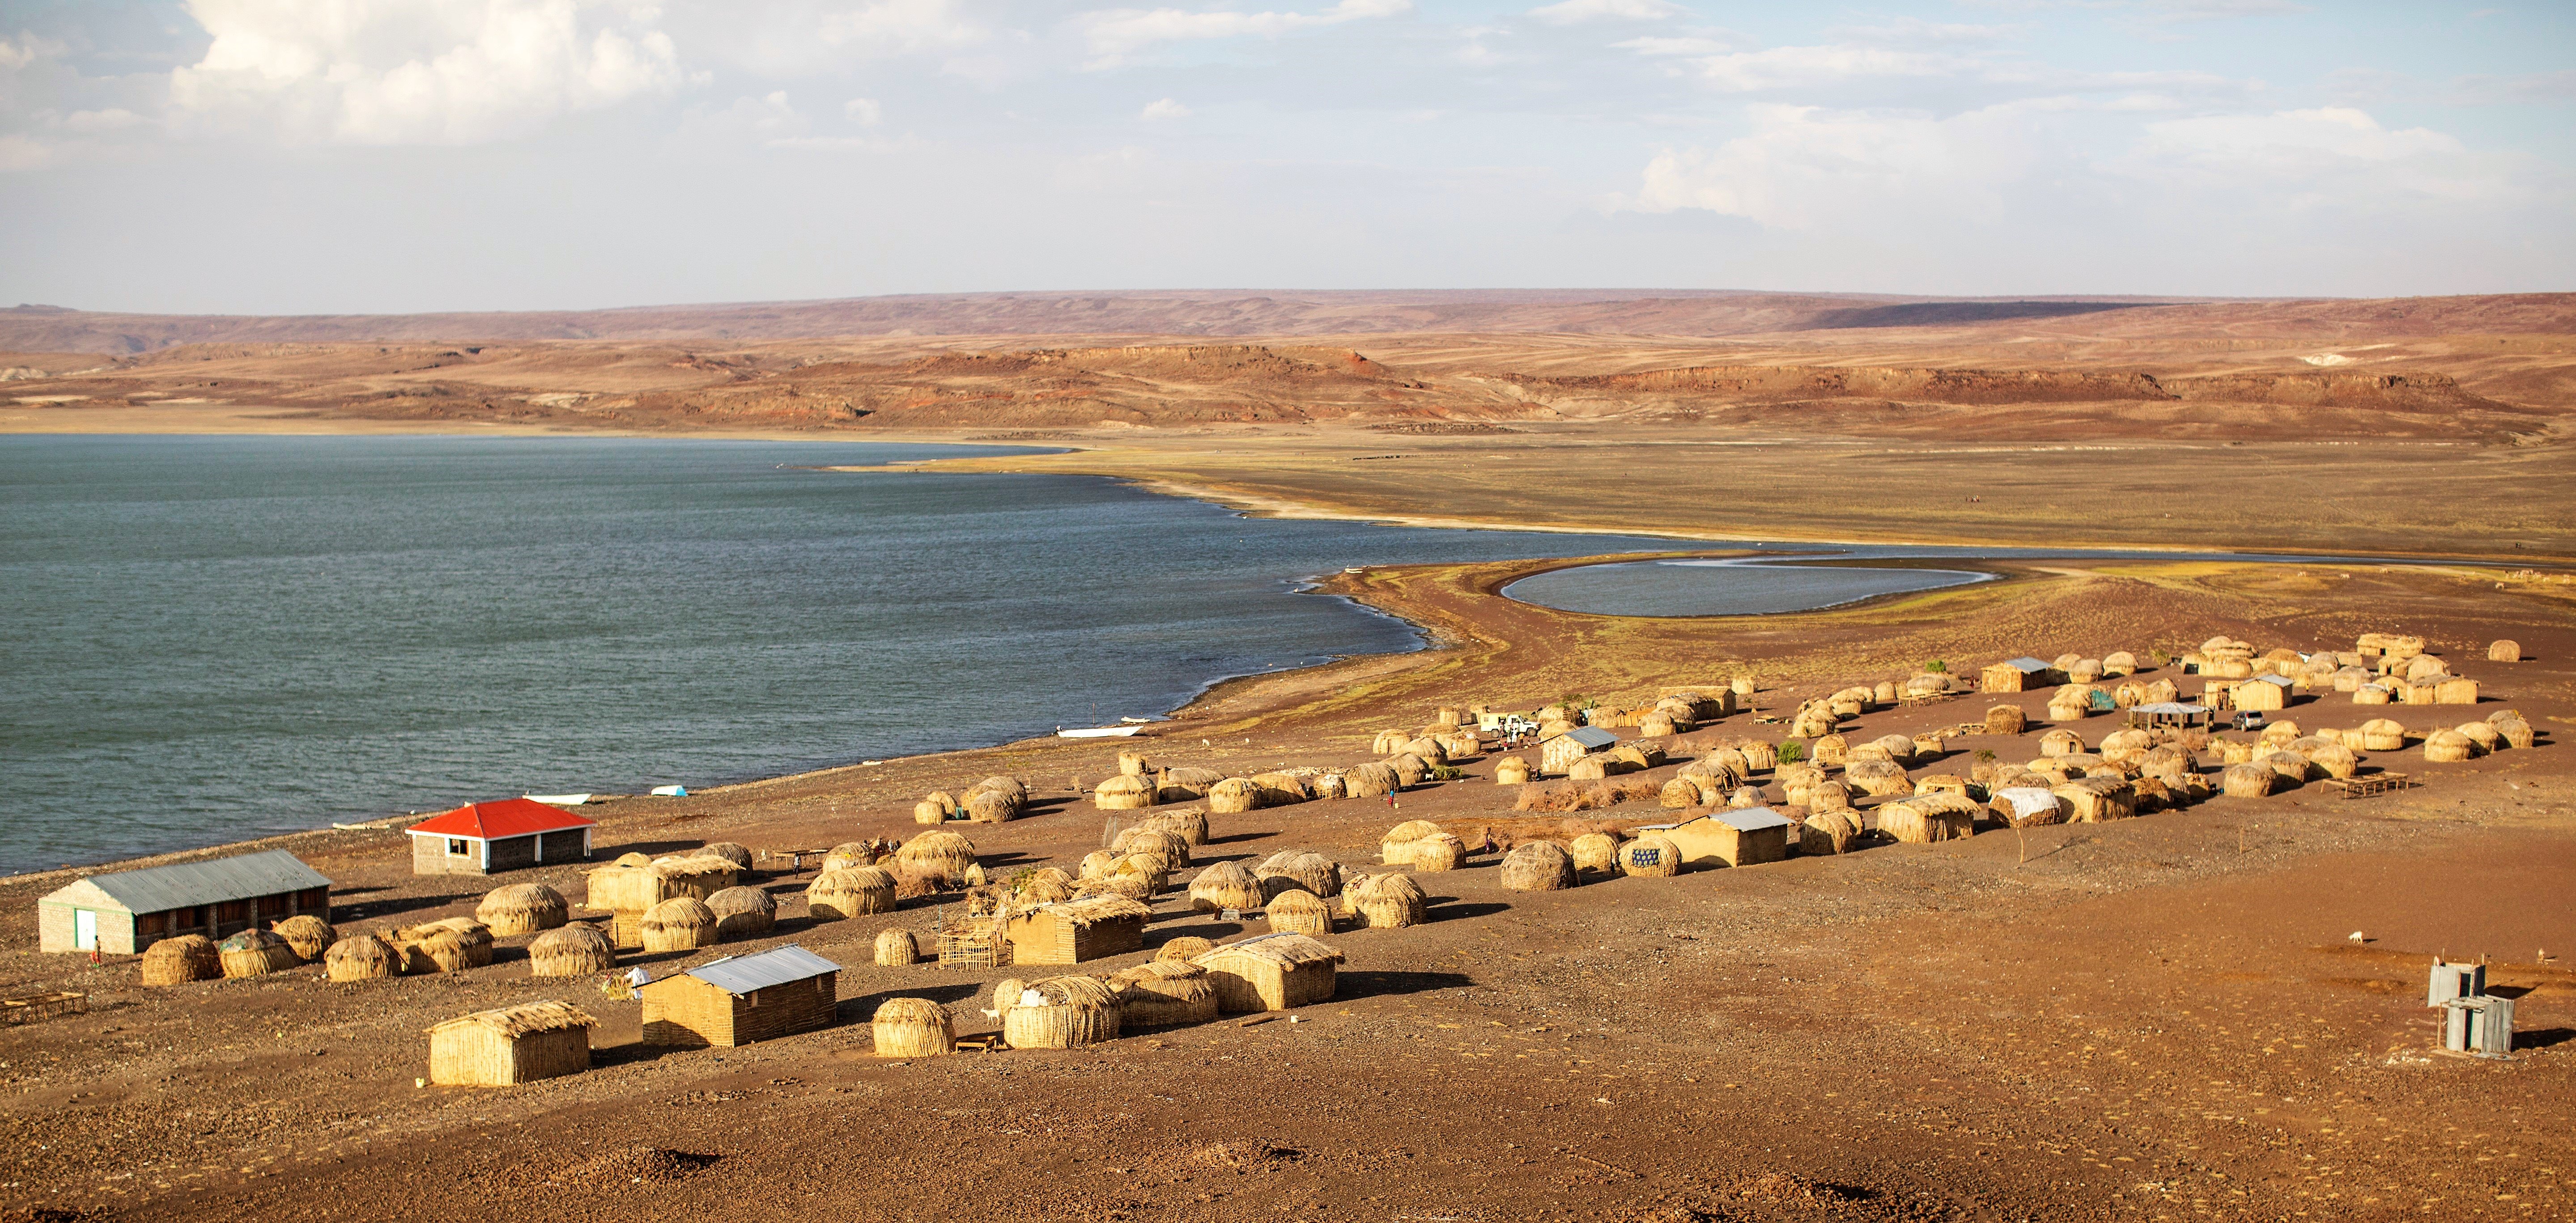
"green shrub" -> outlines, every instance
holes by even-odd
[[[1806,755],[1804,745],[1798,740],[1783,741],[1777,750],[1776,757],[1777,762],[1783,764],[1796,763],[1804,760]]]
[[[1945,661],[1936,659],[1925,664],[1923,670],[1929,673],[1947,674],[1947,666]]]

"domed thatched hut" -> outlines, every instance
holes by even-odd
[[[720,943],[767,935],[775,926],[776,900],[763,888],[739,886],[720,891],[707,899],[706,904],[717,917],[716,937]]]
[[[1185,847],[1203,846],[1209,842],[1211,832],[1207,814],[1203,809],[1192,807],[1174,811],[1157,813],[1141,823],[1139,827],[1156,828],[1181,836]]]
[[[299,961],[292,948],[281,938],[271,932],[254,928],[236,933],[217,944],[223,975],[228,978],[246,978],[294,967]]]
[[[225,975],[221,955],[214,941],[202,935],[190,934],[156,940],[144,950],[141,963],[141,983],[149,988],[197,981],[222,979]]]
[[[319,961],[327,950],[339,938],[333,926],[319,917],[308,913],[287,918],[274,924],[271,931],[286,942],[298,960],[307,964]]]
[[[1415,843],[1424,838],[1441,834],[1439,825],[1423,820],[1409,820],[1397,825],[1381,838],[1381,862],[1391,865],[1407,864],[1412,861]]]
[[[726,841],[708,843],[698,851],[698,855],[719,858],[734,864],[741,873],[748,874],[753,866],[754,856],[749,848],[739,843]]]
[[[1281,891],[1268,902],[1265,912],[1269,929],[1273,932],[1321,936],[1331,932],[1331,912],[1322,899],[1301,888],[1290,887]]]
[[[1568,847],[1568,853],[1577,871],[1607,872],[1615,869],[1619,839],[1606,833],[1594,832],[1576,836]]]
[[[1151,779],[1137,775],[1122,774],[1106,778],[1093,789],[1093,800],[1096,808],[1102,810],[1129,810],[1149,808],[1155,804],[1159,795],[1158,787]]]
[[[2228,797],[2261,798],[2271,794],[2279,777],[2273,771],[2260,765],[2245,763],[2227,766],[2221,777],[2221,792]]]
[[[558,1001],[541,1001],[469,1014],[431,1027],[429,1080],[440,1085],[508,1086],[587,1070],[591,1063],[590,1030],[597,1022],[584,1012]]]
[[[882,1002],[871,1018],[873,1053],[880,1058],[913,1058],[948,1055],[954,1052],[955,1030],[949,1011],[937,1002],[922,998],[898,997]]]
[[[1178,936],[1168,940],[1159,947],[1155,958],[1155,962],[1187,961],[1214,949],[1215,945],[1212,940],[1195,936]]]
[[[649,954],[694,950],[715,945],[717,940],[718,917],[704,901],[688,897],[674,897],[658,904],[645,915],[642,924],[643,949]]]
[[[1370,762],[1353,767],[1344,774],[1345,792],[1352,798],[1377,797],[1397,792],[1405,788],[1405,784],[1397,772],[1388,764],[1381,762]]]
[[[360,932],[335,941],[323,955],[327,979],[337,984],[389,978],[400,972],[401,958],[385,940],[371,932]]]
[[[1353,908],[1369,929],[1400,929],[1427,922],[1428,901],[1420,886],[1404,874],[1386,874],[1372,877],[1366,886],[1352,893]]]
[[[1255,878],[1259,880],[1266,896],[1274,896],[1286,887],[1299,887],[1325,899],[1340,895],[1343,889],[1342,875],[1338,863],[1312,851],[1284,850],[1261,863],[1253,871]]]
[[[904,967],[918,963],[921,957],[919,943],[915,935],[910,930],[889,929],[879,932],[874,945],[874,959],[877,966]]]
[[[1984,720],[1984,733],[1990,736],[2017,736],[2023,733],[2027,726],[2027,717],[2020,707],[2009,705],[1997,705],[1989,707]]]
[[[477,905],[474,915],[499,937],[513,937],[531,935],[562,926],[568,919],[568,902],[558,891],[544,884],[526,883],[505,886],[488,893]]]
[[[2455,763],[2470,760],[2478,754],[2475,743],[2460,732],[2446,729],[2433,731],[2425,740],[2422,748],[2425,761],[2432,763]]]
[[[808,887],[806,897],[809,915],[816,921],[840,920],[861,915],[892,912],[897,908],[896,881],[890,873],[874,867],[861,867],[852,869],[822,872]]]
[[[1413,842],[1410,865],[1416,873],[1452,871],[1456,869],[1466,855],[1464,843],[1459,837],[1445,833],[1438,833]]]
[[[615,967],[615,950],[609,937],[589,923],[575,923],[541,933],[527,947],[532,977],[576,977],[608,972]]]
[[[976,865],[976,848],[964,835],[944,830],[920,832],[904,843],[895,856],[895,864],[917,877],[942,883],[962,883],[967,872]]]
[[[1200,912],[1218,912],[1229,909],[1246,912],[1263,907],[1263,887],[1248,868],[1235,861],[1222,861],[1204,868],[1190,883],[1189,894],[1192,910]]]
[[[1115,990],[1104,981],[1087,975],[1047,978],[1024,986],[1023,995],[1002,1015],[1005,1040],[1016,1049],[1071,1049],[1117,1038],[1120,1031],[1120,1014]]]
[[[2406,732],[2402,724],[2389,719],[2373,719],[2364,723],[2359,729],[2362,750],[2368,752],[2384,752],[2401,750],[2405,746]]]
[[[1533,891],[1560,890],[1576,886],[1578,879],[1573,860],[1564,847],[1549,841],[1530,841],[1515,846],[1502,858],[1500,880],[1503,887],[1510,890]]]
[[[1647,877],[1669,877],[1680,873],[1684,865],[1681,851],[1675,842],[1659,834],[1648,832],[1619,847],[1616,857],[1616,867],[1625,875]]]
[[[1208,808],[1214,814],[1240,814],[1258,809],[1262,804],[1262,790],[1249,778],[1227,778],[1211,788],[1207,797]]]
[[[2521,649],[2517,641],[2500,639],[2492,642],[2488,648],[2487,659],[2494,662],[2515,663],[2521,661],[2522,655]]]

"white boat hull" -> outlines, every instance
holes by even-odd
[[[1116,737],[1130,737],[1142,730],[1143,726],[1133,725],[1124,726],[1069,729],[1060,729],[1057,733],[1058,737],[1078,739]]]

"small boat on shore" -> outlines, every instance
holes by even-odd
[[[652,788],[649,792],[651,796],[662,797],[688,797],[688,792],[684,785],[667,785]]]
[[[530,794],[522,796],[528,800],[543,804],[563,806],[576,806],[588,804],[594,796],[590,793],[542,795]]]
[[[1143,729],[1142,724],[1128,724],[1124,725],[1069,729],[1061,728],[1056,732],[1058,737],[1078,739],[1133,736]]]

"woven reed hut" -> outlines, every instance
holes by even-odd
[[[1343,891],[1343,881],[1339,865],[1323,855],[1309,851],[1283,850],[1258,865],[1253,872],[1262,885],[1266,897],[1274,896],[1285,887],[1300,887],[1322,898],[1336,897]]]
[[[568,919],[569,905],[565,898],[553,888],[540,883],[522,883],[497,888],[485,895],[475,908],[475,917],[500,937],[515,937],[535,934],[564,925]]]
[[[1594,832],[1576,836],[1567,848],[1577,871],[1609,872],[1615,868],[1619,839],[1606,833]]]
[[[648,954],[695,950],[716,945],[718,917],[704,901],[689,897],[674,897],[658,904],[644,916],[642,927],[643,948]]]
[[[1117,897],[1144,903],[1148,903],[1160,888],[1153,875],[1116,874],[1111,876],[1082,880],[1073,888],[1073,900],[1082,900],[1100,897]]]
[[[2107,676],[2124,676],[2134,673],[2138,668],[2138,661],[2135,655],[2128,651],[2114,651],[2104,655],[2101,661],[2102,673]]]
[[[1370,929],[1399,929],[1421,924],[1428,920],[1428,900],[1421,887],[1405,874],[1385,874],[1371,877],[1365,886],[1351,893],[1352,905],[1359,919]]]
[[[2442,704],[2475,705],[2479,698],[2479,686],[2477,680],[2456,676],[2445,676],[2436,684],[2433,703]]]
[[[494,941],[488,927],[472,919],[457,916],[395,931],[390,943],[403,959],[403,973],[443,972],[450,973],[491,964],[494,958]]]
[[[1817,765],[1830,767],[1846,765],[1849,761],[1849,737],[1839,733],[1829,733],[1813,739],[1809,746],[1809,756]]]
[[[2136,791],[2128,782],[2122,779],[2089,777],[2053,787],[2051,792],[2061,800],[2061,809],[2069,823],[2098,823],[2134,817],[2136,813]]]
[[[226,978],[247,978],[294,967],[301,962],[290,945],[274,933],[264,930],[253,929],[239,932],[223,940],[217,947],[223,974]]]
[[[1140,775],[1120,774],[1105,779],[1094,788],[1093,801],[1096,808],[1102,810],[1131,810],[1148,808],[1155,805],[1159,796],[1159,788],[1152,779]]]
[[[1901,843],[1924,844],[1965,838],[1973,833],[1974,806],[1958,796],[1927,796],[1919,799],[1907,799],[1882,805],[1874,810],[1877,831]],[[1970,809],[1964,812],[1939,799],[1953,799]]]
[[[2368,752],[2385,752],[2402,750],[2405,745],[2407,733],[2402,725],[2390,719],[2374,719],[2364,723],[2359,729],[2362,750]]]
[[[1249,778],[1227,778],[1210,789],[1207,798],[1209,810],[1217,814],[1237,814],[1253,811],[1262,806],[1263,793],[1260,787]]]
[[[1345,791],[1352,798],[1377,797],[1397,792],[1405,788],[1405,783],[1391,766],[1382,762],[1371,762],[1356,766],[1344,773]]]
[[[1371,754],[1383,757],[1392,755],[1404,750],[1413,737],[1409,732],[1398,730],[1385,730],[1378,733],[1372,741]]]
[[[1420,785],[1429,778],[1429,764],[1414,754],[1407,752],[1398,754],[1383,762],[1395,772],[1402,786],[1409,788]]]
[[[874,963],[883,967],[907,967],[918,963],[921,958],[919,943],[912,931],[900,929],[888,929],[880,932],[874,943]]]
[[[1207,970],[1193,963],[1176,960],[1157,960],[1119,972],[1110,978],[1119,1012],[1121,1031],[1152,1030],[1212,1022],[1221,1014],[1217,987]]]
[[[1862,832],[1860,824],[1851,811],[1814,812],[1794,829],[1797,852],[1802,856],[1827,856],[1845,853]]]
[[[1932,774],[1916,780],[1913,787],[1913,794],[1920,795],[1939,793],[1948,793],[1966,797],[1971,782],[1954,774]]]
[[[1343,954],[1309,936],[1294,934],[1265,934],[1218,947],[1192,961],[1206,970],[1217,989],[1221,1013],[1241,1013],[1286,1010],[1331,999]]]
[[[2306,756],[2290,750],[2276,750],[2258,756],[2251,762],[2272,769],[2286,784],[2280,788],[2291,788],[2309,781],[2312,775],[2312,765]]]
[[[2530,749],[2535,745],[2536,739],[2534,729],[2527,720],[2509,710],[2490,717],[2490,724],[2496,728],[2500,737],[2507,745],[2519,749]]]
[[[1620,846],[1616,855],[1615,868],[1625,875],[1649,877],[1668,877],[1678,874],[1683,868],[1683,855],[1678,846],[1668,838],[1654,833],[1647,833]]]
[[[1455,871],[1466,855],[1463,840],[1451,834],[1440,833],[1414,841],[1410,865],[1415,873]]]
[[[1331,909],[1322,899],[1303,889],[1291,887],[1284,890],[1269,901],[1265,911],[1269,929],[1273,932],[1320,936],[1330,933],[1332,921]]]
[[[588,1070],[591,1061],[590,1030],[597,1022],[585,1012],[561,1002],[541,1001],[469,1014],[428,1028],[430,1040],[429,1077],[434,1084],[461,1086],[509,1086]]]
[[[2051,663],[2025,656],[1984,667],[1980,674],[1980,690],[1989,693],[2021,692],[2046,687],[2057,678]]]
[[[776,902],[767,890],[758,887],[738,886],[717,892],[704,903],[717,917],[716,940],[721,943],[767,935],[775,926]]]
[[[1185,848],[1207,845],[1212,834],[1207,814],[1202,808],[1191,807],[1175,811],[1158,813],[1148,818],[1138,826],[1159,829],[1181,836]]]
[[[819,871],[844,870],[875,865],[880,855],[874,843],[867,841],[856,841],[838,844],[822,858],[819,864]]]
[[[1160,825],[1140,825],[1123,830],[1112,839],[1111,852],[1127,856],[1151,854],[1161,857],[1170,869],[1190,865],[1193,857],[1190,841],[1182,834]]]
[[[895,864],[916,877],[946,884],[962,883],[967,873],[977,865],[975,845],[963,835],[945,830],[920,832],[905,842],[895,855]]]
[[[141,983],[149,988],[197,981],[221,979],[225,975],[221,957],[214,940],[202,935],[191,934],[156,940],[145,949],[141,963]]]
[[[2522,660],[2522,650],[2516,640],[2500,639],[2491,643],[2487,650],[2487,660],[2495,662],[2514,663]]]
[[[1573,860],[1565,848],[1551,841],[1529,841],[1515,846],[1505,854],[1500,867],[1500,882],[1508,890],[1532,891],[1560,890],[1577,886],[1578,879]]]
[[[1989,809],[2001,821],[2009,826],[2022,828],[2061,824],[2068,819],[2067,801],[2055,793],[2053,787],[2034,785],[2006,785],[1991,790]]]
[[[685,1047],[729,1047],[823,1028],[835,1021],[839,966],[792,943],[758,954],[727,957],[643,985],[638,991],[642,999],[642,1044]]]
[[[1845,785],[1856,787],[1864,794],[1875,797],[1910,794],[1913,788],[1905,770],[1896,764],[1882,760],[1863,760],[1854,762],[1845,769]]]
[[[862,915],[892,912],[897,908],[897,882],[892,874],[876,867],[859,867],[846,870],[824,871],[807,887],[806,898],[809,915],[815,921],[834,921]]]
[[[1189,894],[1192,910],[1200,912],[1218,912],[1229,909],[1244,913],[1262,907],[1264,899],[1262,886],[1249,869],[1234,861],[1222,861],[1204,868],[1190,883]]]
[[[1167,940],[1157,950],[1155,958],[1156,962],[1187,961],[1214,949],[1215,945],[1212,940],[1195,936],[1179,936]]]
[[[685,897],[702,901],[716,892],[738,884],[742,870],[725,858],[699,854],[684,857],[667,857],[654,861],[652,869],[662,879],[661,894],[663,900]]]
[[[721,841],[708,843],[697,851],[698,855],[721,858],[734,864],[740,872],[746,875],[751,871],[754,861],[754,854],[748,847],[736,842]]]
[[[1177,767],[1160,770],[1157,779],[1163,801],[1174,802],[1204,798],[1209,788],[1224,777],[1223,773],[1200,767]]]
[[[2262,798],[2271,794],[2279,777],[2269,768],[2250,763],[2228,765],[2221,776],[2221,792],[2227,797]]]
[[[1381,862],[1392,865],[1411,863],[1415,843],[1423,838],[1438,835],[1442,832],[1438,825],[1422,820],[1409,820],[1395,826],[1381,837]]]
[[[2493,725],[2485,722],[2466,722],[2454,728],[2455,732],[2469,739],[2481,754],[2493,752],[2501,747],[2501,737]]]
[[[2024,733],[2027,727],[2027,718],[2021,707],[2010,705],[1994,705],[1989,708],[1984,718],[1984,733],[1991,736],[2016,736]]]
[[[318,962],[338,937],[333,926],[319,917],[309,914],[300,914],[272,924],[272,932],[287,943],[299,961],[306,964]]]
[[[2087,744],[2081,735],[2072,730],[2060,728],[2049,731],[2041,737],[2039,745],[2042,757],[2056,757],[2084,753]]]
[[[881,1003],[870,1019],[874,1056],[888,1058],[915,1058],[950,1055],[955,1051],[955,1033],[953,1020],[945,1007],[934,1001],[922,998],[898,997]]]
[[[328,980],[337,983],[347,983],[388,978],[400,972],[401,958],[385,940],[371,932],[361,932],[336,940],[322,956]]]
[[[2310,764],[2330,778],[2341,780],[2353,777],[2358,769],[2358,758],[2351,749],[2337,743],[2321,743],[2305,752]]]
[[[1002,1015],[1005,1041],[1015,1049],[1068,1049],[1116,1039],[1122,1027],[1116,989],[1098,977],[1066,976],[1039,980],[1025,986],[1021,998]]]
[[[2452,763],[2468,761],[2477,755],[2476,744],[2457,730],[2435,730],[2424,739],[2423,758],[2430,763]],[[230,972],[228,955],[227,971]]]
[[[1072,964],[1141,950],[1143,929],[1152,912],[1144,903],[1122,896],[1097,896],[1014,912],[1005,925],[1005,935],[1012,945],[1014,963],[1027,965]]]
[[[615,965],[615,949],[609,937],[594,926],[584,923],[575,923],[542,933],[530,942],[527,948],[532,975],[538,977],[564,977],[583,976],[612,971]]]

